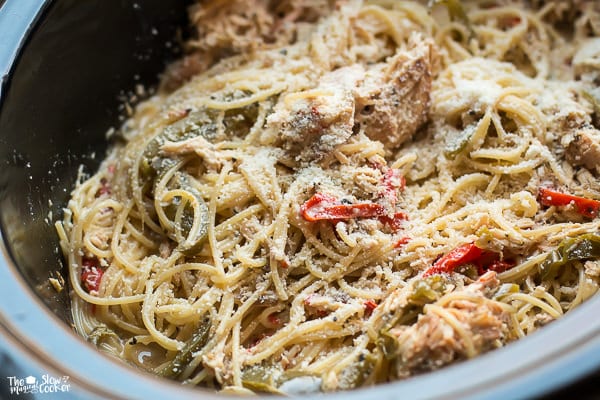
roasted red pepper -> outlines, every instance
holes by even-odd
[[[404,236],[397,240],[397,241],[394,246],[394,248],[399,248],[406,244],[410,241],[410,237],[406,236]]]
[[[395,232],[399,231],[401,229],[402,225],[401,226],[402,222],[403,221],[408,219],[408,217],[405,213],[401,212],[396,212],[393,218],[391,218],[387,216],[383,216],[379,217],[379,220],[383,223],[387,225]]]
[[[492,271],[496,271],[494,272],[500,273],[510,269],[516,265],[513,261],[504,261],[496,260],[491,264],[485,267],[485,270]],[[485,271],[481,268],[480,267],[479,275],[483,275]]]
[[[82,261],[81,282],[88,293],[98,292],[104,271],[99,265],[97,259],[91,258],[83,258]]]
[[[390,168],[385,173],[382,179],[382,183],[383,189],[382,196],[388,200],[392,206],[395,206],[397,199],[397,189],[403,190],[405,186],[405,178],[401,176],[399,170]]]
[[[539,200],[542,205],[547,206],[566,206],[572,204],[578,213],[586,217],[593,218],[597,216],[600,209],[600,201],[595,200],[563,193],[546,188],[540,188],[539,193]]]
[[[382,216],[386,215],[384,207],[378,204],[372,203],[340,204],[334,197],[325,194],[317,193],[302,205],[300,209],[302,215],[305,220],[312,222],[323,220],[342,220],[356,218],[369,218]]]
[[[273,333],[267,333],[263,332],[252,340],[252,342],[251,340],[246,348],[247,353],[252,351],[250,350],[257,346],[265,339],[273,335],[271,334]]]
[[[384,206],[376,203],[365,203],[345,204],[339,203],[335,197],[320,193],[316,193],[300,207],[300,212],[303,218],[310,222],[314,222],[324,220],[335,222],[343,220],[358,218],[379,218],[381,222],[387,224],[395,231],[399,230],[401,221],[407,219],[406,214],[399,212],[395,213],[393,217],[389,217]]]
[[[273,314],[269,314],[267,318],[269,322],[270,323],[275,326],[277,326],[281,325],[282,320],[278,317],[277,313],[271,313]]]
[[[381,198],[385,199],[386,206],[381,204],[368,202],[351,204],[340,201],[334,196],[321,193],[316,193],[300,207],[300,212],[303,218],[310,222],[314,222],[324,220],[335,222],[343,220],[358,218],[377,218],[383,223],[391,227],[393,231],[398,231],[401,227],[401,221],[407,219],[407,215],[401,212],[397,212],[390,216],[390,209],[395,207],[398,197],[397,191],[403,189],[405,185],[405,180],[396,169],[389,168],[384,174],[381,183],[383,189],[380,194]]]
[[[491,251],[482,249],[478,247],[473,243],[468,243],[454,249],[439,259],[429,268],[423,274],[424,277],[435,274],[448,273],[455,271],[455,269],[466,264],[472,264],[477,267],[479,275],[482,275],[485,271],[490,270],[501,272],[514,266],[513,263],[499,260],[501,254]]]
[[[377,303],[373,300],[369,299],[371,300],[366,300],[364,303],[365,310],[365,314],[366,316],[370,316],[375,308],[377,307]]]
[[[110,195],[112,191],[110,185],[107,180],[106,178],[102,178],[100,182],[101,182],[101,186],[98,190],[96,194],[96,197],[99,197],[106,194],[106,195]]]
[[[483,250],[478,247],[473,243],[468,243],[454,249],[439,259],[429,268],[424,272],[423,276],[427,276],[435,274],[452,272],[459,266],[475,261],[483,255]]]

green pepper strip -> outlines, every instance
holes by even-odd
[[[202,349],[206,344],[208,340],[211,325],[210,321],[207,317],[202,323],[198,330],[186,344],[182,350],[178,352],[174,359],[164,367],[158,371],[157,375],[176,379],[187,365],[194,359],[194,354]]]
[[[564,239],[554,251],[550,252],[544,261],[540,264],[539,269],[542,279],[554,279],[558,274],[560,269],[572,261],[579,261],[600,258],[600,232],[579,235],[576,237]]]
[[[242,372],[242,385],[246,388],[256,392],[272,393],[277,394],[282,394],[277,388],[279,381],[279,375],[281,375],[281,371],[274,367],[266,366],[258,364],[260,365],[254,365],[244,369]]]
[[[191,254],[198,250],[200,246],[208,235],[209,215],[208,207],[204,201],[199,191],[192,186],[188,175],[180,172],[176,176],[180,188],[190,194],[198,204],[199,221],[198,222],[199,226],[192,232],[194,225],[195,215],[193,207],[189,207],[184,203],[179,205],[175,213],[175,225],[176,229],[175,238],[179,245],[179,250],[186,254]]]

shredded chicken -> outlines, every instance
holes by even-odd
[[[597,174],[600,163],[600,131],[594,128],[588,110],[580,103],[576,101],[573,90],[557,90],[552,93],[547,92],[541,101],[545,103],[544,112],[548,118],[548,124],[547,129],[551,140],[559,140],[565,151],[565,158],[572,166],[582,166]]]
[[[372,139],[381,141],[386,147],[396,147],[412,137],[428,119],[429,114],[432,71],[433,43],[416,35],[412,39],[412,48],[407,51],[401,51],[385,63],[378,64],[367,71],[359,65],[337,69],[323,76],[316,88],[304,92],[288,94],[277,106],[274,113],[269,116],[269,125],[279,131],[282,147],[298,160],[306,162],[318,160],[338,146],[346,142],[359,126]]]
[[[572,138],[566,150],[566,158],[572,165],[579,166],[583,166],[593,171],[599,171],[600,163],[600,131],[590,127],[577,130],[572,134]]]
[[[455,327],[447,320],[439,314],[426,306],[423,313],[415,324],[408,326],[400,326],[393,329],[389,332],[396,336],[399,348],[397,361],[397,373],[399,377],[407,377],[417,373],[435,370],[454,361],[468,358],[500,346],[503,340],[509,333],[509,314],[497,303],[487,298],[484,293],[492,286],[497,286],[498,282],[495,275],[489,279],[481,280],[453,293],[468,293],[473,300],[453,300],[443,306],[443,311],[453,318],[470,339],[470,343],[465,342]]]
[[[501,283],[494,271],[488,271],[476,281],[467,285],[464,277],[454,274],[445,278],[443,284],[438,281],[415,280],[410,284],[396,291],[389,296],[384,305],[386,312],[392,314],[399,309],[405,309],[415,302],[415,295],[418,295],[424,284],[428,293],[437,292],[438,299],[432,303],[425,305],[415,324],[398,324],[389,330],[389,334],[396,343],[393,355],[396,361],[396,371],[399,378],[404,378],[419,373],[438,369],[457,360],[469,358],[500,346],[510,336],[510,318],[508,312],[498,303],[491,299]],[[452,292],[454,300],[444,301],[445,296]]]
[[[279,47],[293,43],[310,31],[318,19],[329,14],[334,9],[335,0],[286,0],[282,1],[270,0],[206,0],[195,3],[190,10],[195,39],[187,43],[187,55],[167,69],[162,81],[162,89],[168,91],[176,90],[193,76],[206,70],[220,60],[228,56],[251,53],[260,50]]]
[[[161,150],[166,156],[181,155],[195,153],[204,160],[205,163],[208,167],[216,170],[220,167],[223,160],[215,150],[215,146],[202,136],[197,136],[187,140],[176,142],[166,142],[161,146]]]
[[[586,275],[596,277],[600,276],[600,263],[597,259],[593,261],[586,261],[584,265]]]
[[[282,147],[298,160],[307,162],[320,159],[337,146],[346,142],[353,132],[354,118],[354,101],[353,92],[357,79],[363,72],[359,65],[351,67],[341,68],[323,76],[318,86],[311,90],[289,94],[280,101],[273,114],[269,115],[268,122],[270,127],[278,131],[282,143]]]
[[[412,47],[407,51],[399,51],[388,63],[377,65],[368,71],[364,80],[357,90],[356,103],[357,107],[356,120],[371,139],[380,141],[391,148],[397,147],[413,136],[416,132],[428,119],[431,100],[430,96],[434,61],[433,42],[429,40],[424,40],[416,35],[411,38]]]

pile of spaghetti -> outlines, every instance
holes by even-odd
[[[293,392],[297,383],[324,391],[346,389],[404,378],[477,356],[527,335],[564,314],[594,294],[600,281],[600,124],[600,9],[596,1],[486,2],[433,1],[430,5],[395,0],[254,2],[201,2],[190,10],[199,35],[187,44],[188,56],[168,69],[160,92],[137,106],[98,172],[80,180],[57,228],[69,267],[75,329],[103,350],[161,376],[237,393],[252,391]]]

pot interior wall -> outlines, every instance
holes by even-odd
[[[178,55],[177,38],[180,28],[186,24],[186,2],[158,0],[121,0],[108,3],[104,0],[55,0],[46,5],[43,15],[28,37],[0,93],[0,225],[5,245],[18,270],[32,289],[54,313],[66,322],[70,321],[67,290],[57,293],[47,281],[58,272],[67,277],[53,222],[62,218],[62,208],[66,205],[80,165],[89,173],[94,171],[105,154],[107,129],[120,125],[123,100],[140,84],[150,87],[156,83],[167,62]]]

